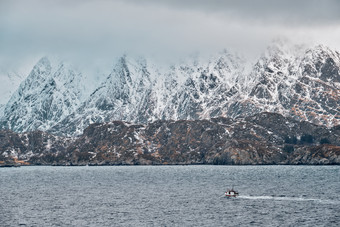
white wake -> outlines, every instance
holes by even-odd
[[[306,202],[310,201],[322,203],[331,204],[340,204],[340,201],[329,200],[325,200],[316,198],[312,198],[296,197],[277,196],[255,196],[241,195],[236,198],[246,199],[257,200],[267,200],[286,201],[295,201]]]

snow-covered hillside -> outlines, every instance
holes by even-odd
[[[116,120],[122,120],[137,123],[145,123],[159,119],[201,119],[220,116],[230,117],[247,116],[266,111],[275,112],[298,119],[328,126],[338,125],[340,121],[340,57],[339,53],[321,45],[310,48],[288,44],[284,42],[277,42],[270,45],[257,61],[252,62],[226,50],[207,58],[196,56],[188,58],[180,63],[166,67],[158,65],[150,58],[122,56],[115,64],[111,72],[103,82],[91,93],[86,85],[87,78],[65,63],[59,63],[53,66],[48,58],[42,58],[33,69],[30,74],[13,95],[5,107],[2,119],[2,126],[19,132],[38,129],[50,131],[54,133],[72,135],[81,134],[83,129],[92,123]]]
[[[46,130],[76,110],[82,101],[83,94],[85,89],[82,83],[82,75],[69,68],[63,63],[53,66],[48,58],[44,57],[36,64],[31,72],[25,80],[20,85],[6,105],[4,111],[5,127],[17,131]]]

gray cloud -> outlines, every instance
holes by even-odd
[[[304,26],[324,25],[324,23],[332,24],[336,24],[340,22],[340,2],[336,0],[326,0],[322,1],[316,0],[184,0],[127,0],[137,4],[146,5],[151,5],[156,4],[179,9],[188,9],[202,11],[209,13],[216,13],[246,21],[254,23],[279,23],[287,25]]]
[[[280,35],[284,35],[300,41],[306,41],[321,42],[338,47],[340,38],[340,2],[333,0],[318,1],[314,0],[287,0],[283,1],[245,0],[236,1],[220,0],[120,0],[113,1],[105,0],[94,1],[88,0],[61,0],[57,1],[47,0],[0,0],[0,68],[4,71],[8,68],[18,68],[29,65],[27,62],[34,62],[39,56],[52,54],[68,57],[90,63],[101,58],[107,61],[126,52],[166,55],[179,55],[193,50],[212,51],[224,48],[242,49],[248,51],[258,51],[274,37]]]

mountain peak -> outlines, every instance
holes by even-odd
[[[340,83],[340,56],[338,52],[332,50],[328,47],[324,45],[320,44],[316,46],[307,50],[301,62],[300,69],[302,76],[310,76],[315,78],[319,78],[326,82],[335,83],[333,82]]]
[[[305,56],[311,58],[309,59],[318,60],[330,58],[334,58],[336,60],[340,60],[340,56],[338,52],[333,50],[327,46],[323,44],[318,44],[313,47],[309,48],[305,51]]]
[[[50,60],[46,57],[42,57],[33,68],[33,69],[30,74],[29,77],[32,76],[44,77],[50,75],[52,67],[51,64]]]
[[[51,63],[48,57],[47,56],[43,56],[37,63],[37,65],[47,65],[45,66],[50,65],[51,65]]]
[[[177,62],[172,66],[168,65],[156,64],[154,59],[150,58],[123,55],[118,59],[104,82],[94,88],[95,92],[84,92],[87,79],[80,72],[76,71],[67,63],[53,62],[47,57],[40,59],[24,82],[6,105],[3,121],[6,122],[6,127],[16,131],[24,131],[37,129],[46,130],[52,130],[56,133],[64,133],[69,135],[80,134],[85,127],[92,123],[116,120],[122,120],[137,123],[146,123],[159,119],[202,119],[221,116],[233,117],[247,116],[266,111],[292,116],[296,119],[331,126],[340,123],[338,104],[340,99],[338,90],[340,79],[340,61],[339,54],[322,45],[317,46],[305,51],[305,46],[299,46],[292,44],[286,40],[278,40],[273,42],[255,64],[225,49],[216,54],[207,56],[197,54]]]

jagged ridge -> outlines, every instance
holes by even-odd
[[[141,58],[134,59],[124,56],[118,61],[111,73],[103,83],[88,97],[83,95],[82,78],[80,73],[76,73],[71,69],[66,69],[62,65],[52,70],[48,59],[44,58],[35,66],[31,73],[6,105],[2,119],[2,127],[19,132],[34,130],[47,130],[55,134],[66,135],[80,135],[85,128],[92,123],[97,123],[115,120],[121,120],[143,124],[157,120],[204,119],[221,116],[228,117],[250,116],[265,111],[274,112],[293,117],[298,120],[304,120],[329,127],[338,125],[340,120],[339,110],[340,98],[340,57],[339,53],[321,45],[308,49],[300,48],[282,43],[273,43],[250,70],[246,70],[248,62],[244,59],[234,54],[224,51],[206,60],[195,57],[181,64],[173,66],[163,70],[149,60]]]

